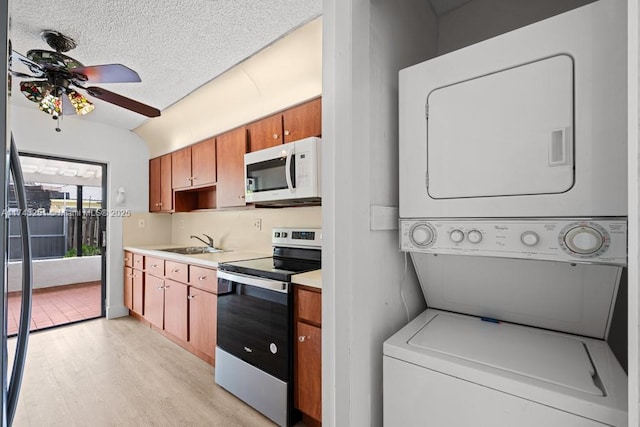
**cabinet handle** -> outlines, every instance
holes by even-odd
[[[245,195],[239,195],[238,198],[240,199],[244,199],[245,197]]]
[[[161,290],[165,288],[165,286],[159,286],[158,285],[157,290]]]
[[[156,268],[159,266],[157,264],[154,264],[150,265],[150,268]]]
[[[201,281],[206,280],[207,276],[201,276],[197,278]]]
[[[173,269],[175,270],[171,270],[171,273],[177,273],[181,270],[177,269]]]
[[[309,336],[299,336],[298,339],[298,341],[302,343],[303,342],[306,340],[312,338]]]
[[[157,206],[162,206],[163,204],[164,203],[161,202],[157,203]]]
[[[285,137],[286,136],[290,135],[290,131],[286,130],[284,132]]]
[[[168,285],[164,285],[164,287],[162,288],[167,289],[171,287]]]
[[[273,139],[278,139],[278,136],[280,136],[276,133],[275,132],[272,136]]]
[[[130,260],[130,258],[125,258],[124,260],[125,262],[129,262]]]
[[[189,295],[188,298],[190,300],[195,299],[196,297],[196,295]]]
[[[194,181],[192,180],[197,180],[197,177],[192,177],[191,180]]]

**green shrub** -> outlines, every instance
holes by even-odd
[[[98,246],[88,245],[82,245],[82,254],[83,256],[87,256],[100,255],[101,253],[100,249]],[[76,257],[77,255],[77,248],[73,247],[75,248],[72,248],[66,252],[64,257]]]

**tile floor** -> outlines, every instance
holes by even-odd
[[[101,316],[101,282],[90,282],[35,290],[33,294],[31,330],[36,330]],[[9,336],[17,332],[20,314],[21,292],[11,292],[8,298],[8,322],[7,327]]]

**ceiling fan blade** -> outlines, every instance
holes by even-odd
[[[31,60],[25,56],[14,50],[11,50],[11,60],[16,59],[20,61],[29,68],[30,71],[37,75],[35,77],[41,77],[45,75],[45,72],[41,66],[37,63]]]
[[[97,87],[86,87],[85,89],[89,95],[135,112],[148,117],[157,117],[161,114],[160,110],[142,103],[107,90]]]
[[[71,70],[78,80],[92,84],[97,83],[116,83],[141,82],[141,79],[137,72],[121,64],[104,64],[106,65],[101,65],[81,67],[74,68]],[[82,76],[86,77],[84,80]],[[79,73],[81,76],[77,76]]]

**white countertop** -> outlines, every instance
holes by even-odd
[[[322,271],[320,270],[316,270],[304,273],[298,274],[292,276],[292,283],[304,285],[317,288],[322,289]]]
[[[162,251],[158,249],[163,249],[177,247],[184,247],[184,245],[168,244],[163,245],[141,246],[125,246],[124,250],[149,256],[161,258],[169,260],[208,267],[212,267],[217,268],[219,263],[267,257],[273,256],[271,253],[266,253],[247,251],[230,251],[210,253],[186,255]]]

